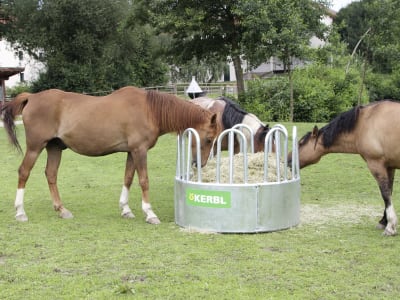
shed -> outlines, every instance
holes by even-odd
[[[25,68],[23,67],[0,67],[0,106],[5,100],[6,93],[5,86],[5,81],[7,80],[12,76],[20,73],[24,71]]]

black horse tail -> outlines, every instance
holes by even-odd
[[[6,103],[1,109],[1,113],[5,129],[9,138],[10,143],[20,152],[22,153],[22,149],[17,138],[16,130],[16,126],[14,121],[16,116],[21,114],[24,108],[28,101],[28,99],[31,94],[25,92],[18,95],[11,101]]]

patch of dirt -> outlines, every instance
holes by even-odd
[[[214,231],[210,231],[201,229],[198,229],[190,227],[184,228],[186,227],[182,227],[181,226],[180,231],[186,233],[191,233],[208,234],[218,234],[218,233]]]
[[[305,224],[318,225],[332,223],[357,223],[361,222],[361,219],[365,217],[371,218],[375,218],[377,222],[380,217],[382,217],[383,211],[383,207],[380,207],[369,205],[341,204],[336,206],[328,207],[322,207],[317,204],[301,204],[300,220],[300,224]]]
[[[340,204],[335,206],[327,207],[316,204],[302,204],[300,211],[300,222],[299,226],[304,225],[312,225],[317,226],[329,224],[353,224],[360,223],[363,218],[370,218],[376,220],[377,224],[383,213],[383,207],[370,205]],[[185,228],[180,227],[181,232],[189,233],[212,234],[218,234],[218,233],[210,231],[193,228],[189,227]]]

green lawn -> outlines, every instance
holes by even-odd
[[[44,173],[46,154],[43,153],[32,172],[25,194],[25,209],[29,218],[28,223],[17,223],[14,218],[14,201],[17,179],[17,170],[22,158],[9,145],[3,129],[0,129],[0,299],[254,299],[394,299],[400,297],[400,262],[397,257],[400,249],[400,237],[384,237],[375,227],[383,211],[383,204],[376,184],[361,158],[355,155],[334,154],[324,157],[319,164],[301,170],[301,224],[294,228],[277,232],[254,234],[205,234],[189,232],[178,227],[174,222],[174,184],[176,149],[176,136],[164,135],[149,153],[150,196],[154,210],[162,222],[158,227],[146,224],[141,210],[140,193],[136,178],[131,193],[130,202],[136,216],[134,220],[121,219],[118,202],[123,180],[125,154],[116,154],[99,158],[91,158],[80,156],[68,150],[64,152],[59,175],[59,187],[64,204],[75,216],[70,220],[61,220],[53,210]],[[296,124],[301,137],[314,124]],[[399,181],[395,181],[394,206],[399,203]],[[19,126],[19,135],[23,145],[23,129]],[[292,124],[285,124],[290,132]]]

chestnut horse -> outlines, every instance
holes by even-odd
[[[22,113],[26,137],[26,152],[18,171],[19,177],[15,203],[17,221],[27,221],[23,203],[25,186],[31,171],[40,153],[46,148],[48,156],[45,172],[54,208],[61,218],[71,218],[72,214],[62,205],[57,186],[57,175],[63,149],[68,148],[80,154],[90,156],[101,156],[117,152],[127,152],[127,157],[124,182],[119,202],[123,217],[130,218],[134,216],[128,204],[128,194],[136,170],[142,192],[142,206],[147,222],[153,224],[161,223],[151,207],[149,197],[149,184],[147,166],[147,151],[155,145],[159,136],[169,132],[182,132],[189,127],[194,128],[200,135],[202,165],[206,164],[213,142],[219,132],[216,120],[216,115],[200,107],[172,95],[130,87],[124,87],[107,96],[97,97],[51,89],[34,94],[24,93],[19,95],[12,101],[6,104],[2,109],[5,128],[12,144],[21,150],[15,132],[14,116]]]
[[[236,103],[225,97],[220,97],[216,99],[212,99],[207,97],[199,97],[189,101],[218,114],[217,120],[223,130],[231,128],[238,124],[244,124],[250,127],[253,130],[254,152],[264,151],[265,137],[269,130],[269,125],[266,125],[262,122],[253,114],[249,113],[244,110]],[[227,138],[222,141],[221,150],[228,150],[228,143]],[[246,137],[249,146],[251,137],[248,130],[243,130],[243,132]],[[240,151],[239,143],[235,140],[234,151],[235,154]]]
[[[299,160],[300,168],[316,163],[320,160],[322,156],[331,153],[348,153],[359,154],[365,160],[370,171],[378,183],[381,194],[385,204],[385,209],[383,215],[378,225],[378,229],[384,229],[383,235],[395,235],[397,230],[397,218],[392,201],[392,193],[395,170],[400,168],[400,103],[386,100],[375,102],[365,106],[358,106],[350,110],[339,115],[325,126],[318,130],[316,126],[304,136],[299,140]],[[288,160],[291,161],[291,154],[288,154]]]

